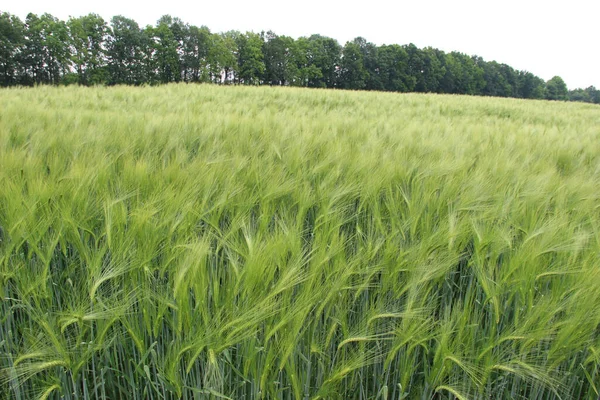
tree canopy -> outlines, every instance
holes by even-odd
[[[275,85],[403,92],[422,92],[460,94],[600,103],[600,91],[593,86],[569,91],[563,79],[556,76],[546,82],[529,71],[518,71],[508,65],[457,52],[448,53],[431,47],[421,49],[414,45],[385,44],[378,47],[361,36],[341,46],[335,39],[316,34],[296,39],[270,31],[261,33],[232,31],[224,33],[213,33],[206,26],[197,27],[169,15],[162,16],[153,26],[141,27],[132,19],[117,15],[108,22],[95,13],[62,21],[47,13],[40,16],[31,13],[23,20],[4,11],[0,16],[0,86],[47,84],[113,85],[118,84],[137,85],[176,82],[210,82],[220,84]]]

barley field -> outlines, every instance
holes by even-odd
[[[600,107],[594,105],[437,95],[189,85],[155,87],[9,89],[0,91],[0,399],[332,399],[387,400],[410,399],[598,399],[600,388]]]

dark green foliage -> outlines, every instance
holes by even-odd
[[[417,70],[416,75],[417,81],[415,89],[419,92],[440,92],[440,83],[444,76],[446,71],[442,64],[441,60],[444,56],[442,51],[430,47],[412,53],[413,68]]]
[[[383,87],[383,90],[390,91],[405,92],[409,92],[414,90],[416,82],[416,78],[410,75],[407,70],[408,60],[408,53],[404,48],[398,45],[384,45],[378,48],[378,73],[379,81]]]
[[[378,47],[374,44],[361,37],[357,37],[352,42],[359,47],[363,62],[364,69],[366,73],[365,86],[365,90],[384,90],[383,85],[379,77]]]
[[[181,81],[181,61],[179,55],[183,46],[183,35],[184,27],[182,21],[177,18],[173,19],[170,15],[165,15],[157,22],[157,26],[153,28],[147,28],[153,38],[154,54],[154,58],[157,66],[158,80],[161,83],[177,82]]]
[[[238,63],[239,73],[238,82],[253,85],[261,84],[261,78],[265,71],[264,55],[262,51],[263,41],[260,35],[248,31],[246,34],[242,34],[237,37],[238,53]]]
[[[105,52],[103,46],[106,42],[109,31],[107,24],[101,17],[95,14],[90,14],[86,16],[77,18],[71,18],[66,22],[69,30],[69,40],[71,47],[71,60],[78,76],[78,83],[83,84],[102,84],[107,82],[108,78],[106,69],[104,66]]]
[[[112,34],[109,38],[107,44],[108,67],[110,75],[110,84],[132,84],[137,85],[147,82],[153,82],[153,74],[149,73],[151,62],[150,38],[148,36],[146,31],[142,30],[134,20],[120,16],[114,16],[111,21],[112,27]]]
[[[431,47],[421,49],[413,44],[400,46],[395,44],[378,46],[360,36],[342,46],[334,39],[316,34],[296,39],[269,31],[265,33],[241,32],[212,33],[208,27],[191,25],[169,15],[162,16],[154,26],[140,27],[134,20],[121,16],[114,16],[109,25],[97,14],[69,18],[66,23],[48,14],[28,14],[24,22],[10,13],[0,13],[0,87],[42,84],[78,84],[82,85],[115,84],[137,85],[177,82],[208,82],[222,84],[272,85],[383,91],[440,93],[574,101],[600,104],[600,91],[593,87],[568,91],[566,84],[559,76],[546,82],[531,72],[516,70],[508,65],[457,52],[448,53]]]
[[[237,73],[238,69],[237,59],[238,47],[238,37],[240,33],[236,31],[230,31],[222,34],[215,34],[211,35],[211,42],[208,51],[208,61],[209,74],[212,82],[228,84]]]
[[[600,90],[597,89],[593,86],[591,86],[584,90],[589,94],[591,102],[595,103],[596,104],[600,104]]]
[[[311,35],[308,39],[302,38],[300,39],[303,43],[306,50],[306,66],[304,70],[308,72],[306,78],[308,87],[322,87],[333,88],[336,84],[337,69],[339,65],[341,56],[342,48],[338,42],[334,39],[318,35]]]
[[[544,99],[546,92],[546,86],[544,81],[540,78],[529,72],[523,71],[518,72],[519,92],[519,97],[525,98],[540,99]]]
[[[25,21],[25,40],[20,59],[21,65],[21,76],[18,83],[27,84],[57,84],[61,82],[61,77],[69,72],[71,51],[69,45],[69,32],[66,23],[57,19],[51,15],[46,13],[39,17],[35,14],[29,13]]]
[[[476,64],[476,58],[457,52],[452,52],[440,58],[446,72],[440,82],[440,91],[444,93],[469,94],[480,94],[486,83],[484,79],[484,71],[482,67]]]
[[[600,90],[596,89],[593,85],[585,89],[581,89],[581,88],[573,90],[569,92],[569,101],[576,101],[600,104]]]
[[[303,59],[299,51],[298,43],[291,37],[277,35],[270,30],[264,37],[263,49],[265,68],[264,78],[263,80],[265,84],[278,85],[289,85],[298,86],[302,84],[301,68],[306,64],[305,56]]]
[[[569,92],[569,100],[574,101],[584,102],[588,102],[588,103],[592,102],[590,95],[586,90],[580,88],[570,91]]]
[[[18,75],[22,66],[21,52],[25,42],[24,31],[25,27],[23,23],[18,17],[5,13],[0,13],[0,80],[1,86],[10,86],[16,84]]]
[[[485,62],[479,57],[478,63],[484,71],[484,79],[486,83],[482,91],[482,94],[487,96],[510,97],[516,97],[516,71],[511,67],[505,64],[500,64],[494,61],[490,62]]]
[[[208,80],[207,67],[209,64],[209,52],[211,44],[211,31],[205,26],[199,28],[195,26],[184,25],[181,37],[182,44],[181,47],[182,54],[181,61],[182,79],[187,82],[196,82]]]
[[[549,80],[546,84],[546,99],[551,100],[568,100],[568,90],[566,85],[564,81],[559,76],[555,76]]]
[[[340,65],[339,78],[339,87],[345,89],[351,89],[355,90],[360,89],[364,89],[369,75],[364,65],[363,54],[359,45],[355,42],[347,42],[343,49]]]

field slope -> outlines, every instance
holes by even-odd
[[[597,399],[600,385],[600,106],[453,96],[214,86],[171,85],[151,88],[41,88],[0,90],[0,398],[5,399],[373,399]]]

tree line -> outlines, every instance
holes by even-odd
[[[448,53],[431,47],[421,49],[414,45],[376,45],[360,37],[341,45],[334,39],[316,34],[296,39],[269,31],[260,33],[231,31],[223,33],[213,33],[205,26],[197,27],[167,15],[160,18],[154,26],[141,27],[132,19],[121,16],[114,16],[109,23],[97,14],[91,14],[62,21],[47,13],[42,15],[28,14],[24,21],[4,11],[0,16],[0,86],[30,86],[38,84],[125,85],[156,84],[174,82],[208,82],[222,84],[274,85],[404,92],[424,92],[557,100],[567,100],[600,103],[600,91],[594,87],[569,91],[563,79],[557,76],[546,82],[530,72],[516,70],[508,65],[457,52]]]

